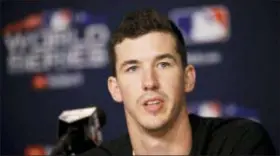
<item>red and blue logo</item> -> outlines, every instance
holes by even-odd
[[[198,7],[180,8],[176,8],[171,10],[168,14],[170,19],[178,26],[182,33],[187,44],[188,45],[198,44],[213,43],[222,42],[227,41],[230,35],[230,18],[228,9],[225,6],[219,5],[215,6],[206,6]]]
[[[187,108],[189,112],[189,113],[193,113],[204,117],[240,117],[245,118],[259,122],[260,122],[260,118],[259,113],[255,108],[250,108],[243,106],[245,105],[235,103],[233,102],[227,103],[223,103],[218,100],[203,100],[205,101],[188,102],[187,104]]]

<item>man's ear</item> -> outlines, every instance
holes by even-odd
[[[115,101],[120,103],[121,101],[122,103],[123,98],[122,100],[122,95],[120,90],[119,85],[117,81],[116,77],[110,76],[108,79],[107,83],[108,89],[111,95],[114,100]]]
[[[194,89],[196,80],[196,73],[195,69],[193,65],[189,65],[185,68],[184,73],[184,91],[188,93],[189,92],[190,92]]]

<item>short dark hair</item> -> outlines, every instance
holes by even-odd
[[[116,76],[116,59],[115,46],[123,41],[124,39],[129,38],[136,38],[149,33],[152,32],[164,32],[169,33],[175,38],[177,51],[180,54],[182,63],[182,67],[185,67],[187,64],[187,59],[186,48],[185,44],[184,39],[178,27],[166,16],[161,15],[161,14],[153,9],[142,9],[132,12],[128,13],[123,19],[120,24],[118,28],[113,32],[111,37],[108,43],[108,49],[111,68],[112,68],[113,76]]]

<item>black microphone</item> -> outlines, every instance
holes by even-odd
[[[83,153],[88,150],[101,145],[103,138],[102,134],[101,129],[106,123],[106,116],[104,111],[99,108],[95,107],[89,107],[85,108],[77,109],[63,111],[59,116],[58,133],[59,140],[52,150],[50,156],[65,155],[74,155]]]

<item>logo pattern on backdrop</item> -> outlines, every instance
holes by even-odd
[[[52,89],[57,88],[66,88],[80,86],[84,84],[84,76],[81,70],[84,69],[92,69],[105,68],[108,63],[108,55],[105,47],[110,35],[110,31],[106,24],[106,19],[101,16],[94,16],[87,12],[83,11],[75,11],[68,9],[59,9],[55,10],[47,10],[36,14],[32,14],[19,21],[7,25],[4,29],[4,34],[5,44],[8,50],[7,61],[7,71],[9,75],[15,76],[25,74],[30,74],[34,75],[31,84],[35,89],[44,89],[48,88]]]

